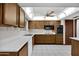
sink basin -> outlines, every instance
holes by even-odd
[[[34,34],[26,34],[23,36],[32,36]]]

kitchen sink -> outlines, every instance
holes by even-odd
[[[26,34],[23,36],[32,36],[34,34]]]

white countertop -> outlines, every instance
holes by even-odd
[[[79,41],[79,37],[70,37],[70,39],[77,40]]]
[[[27,35],[26,31],[17,32],[9,31],[10,32],[6,31],[8,32],[5,31],[4,32],[0,32],[1,33],[0,38],[0,52],[8,52],[6,51],[10,52],[14,52],[19,51],[20,47],[21,49],[23,45],[29,41],[32,37],[33,36],[24,36],[26,33]]]
[[[12,52],[16,52],[20,50],[26,42],[28,42],[30,37],[17,37],[19,38],[8,40],[4,41],[0,41],[0,52],[8,52],[6,51]]]
[[[19,51],[20,48],[31,39],[33,38],[31,37],[35,34],[55,34],[57,33],[53,32],[50,30],[37,29],[33,29],[29,31],[0,31],[0,52],[8,52],[6,51],[10,52],[14,52]],[[32,34],[32,36],[23,36],[26,34]]]

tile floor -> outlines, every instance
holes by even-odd
[[[71,45],[35,45],[33,49],[32,56],[71,56]]]

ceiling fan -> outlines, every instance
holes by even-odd
[[[47,12],[45,16],[47,17],[51,17],[55,16],[55,15],[54,11],[51,11]]]
[[[51,20],[51,17],[54,17],[55,20],[55,18],[59,19],[57,14],[52,10],[48,12],[47,12],[44,18],[45,20],[48,16]]]

